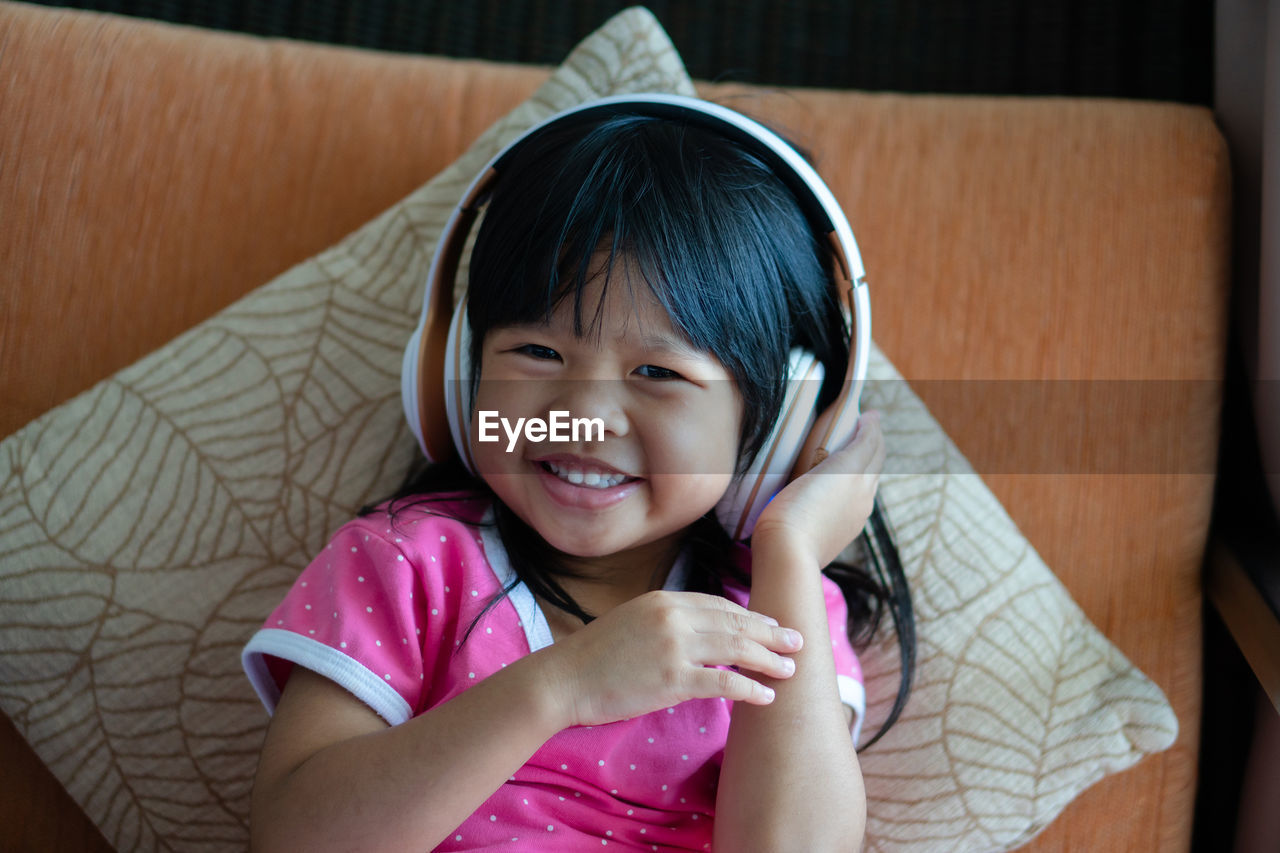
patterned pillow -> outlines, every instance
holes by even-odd
[[[266,718],[239,666],[239,650],[329,534],[362,503],[390,492],[416,451],[401,421],[397,372],[433,247],[448,212],[471,176],[506,139],[552,112],[592,96],[633,91],[695,92],[676,52],[652,15],[634,8],[618,15],[580,45],[534,96],[492,127],[452,167],[338,245],[293,269],[157,352],[4,440],[0,469],[0,705],[111,842],[128,851],[203,845],[244,849],[250,786]],[[1177,723],[1164,697],[1087,620],[915,396],[877,350],[866,404],[883,409],[891,454],[881,490],[915,592],[920,650],[915,692],[899,724],[862,757],[869,799],[869,849],[998,849],[1020,844],[1042,829],[1081,789],[1173,743]],[[898,685],[895,639],[888,634],[865,654],[873,733]]]

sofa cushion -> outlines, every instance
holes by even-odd
[[[228,847],[243,846],[249,784],[265,720],[238,668],[237,650],[330,533],[362,503],[386,494],[408,466],[414,447],[399,421],[398,361],[436,235],[466,181],[503,140],[555,109],[601,93],[647,90],[692,92],[678,57],[650,15],[634,10],[618,16],[579,48],[536,94],[483,135],[458,163],[357,232],[77,399],[49,413],[3,443],[0,503],[0,640],[8,652],[0,663],[0,704],[112,841],[127,850],[222,838]],[[869,799],[869,845],[877,849],[993,849],[1019,844],[1040,830],[1085,786],[1171,743],[1178,726],[1162,694],[1091,625],[879,349],[866,404],[884,409],[891,454],[882,490],[916,597],[921,648],[916,690],[904,720],[862,757]],[[897,687],[893,637],[886,633],[867,654],[872,732]]]

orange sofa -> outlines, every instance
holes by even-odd
[[[1090,788],[1031,846],[1037,850],[1186,850],[1190,843],[1201,704],[1201,567],[1211,507],[1227,329],[1229,177],[1225,147],[1207,110],[1177,105],[1112,101],[867,95],[815,89],[768,100],[772,120],[799,131],[854,223],[873,282],[875,336],[1096,625],[1166,692],[1181,725],[1174,747]],[[211,33],[102,15],[0,2],[0,435],[7,435],[369,220],[448,164],[490,123],[529,95],[547,75],[546,69],[356,51]],[[999,465],[1018,420],[1036,413],[994,410],[966,391],[988,380],[1158,380],[1202,388],[1146,422],[1068,419],[1041,425],[1050,444],[1121,446],[1176,438],[1179,460],[1173,468],[1028,471]],[[7,771],[0,803],[0,835],[23,849],[92,849],[105,843],[5,720],[0,758]],[[888,119],[895,129],[843,159],[840,142]],[[710,84],[699,87],[712,98],[727,90]]]

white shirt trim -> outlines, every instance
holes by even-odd
[[[853,712],[853,718],[851,726],[851,736],[856,748],[860,738],[863,721],[865,716],[866,696],[864,685],[853,678],[842,674],[837,674],[837,685],[840,698],[843,704],[851,708]]]
[[[519,622],[525,633],[531,653],[550,646],[553,640],[549,624],[544,613],[525,583],[520,581],[509,593],[509,598],[517,613]],[[481,536],[486,558],[500,585],[504,588],[517,578],[510,564],[507,552],[498,535],[496,527],[493,523],[493,510],[489,507],[481,521]]]
[[[348,655],[321,642],[281,629],[262,629],[253,636],[242,652],[242,665],[257,694],[269,713],[273,714],[282,693],[271,676],[264,655],[270,655],[307,668],[337,683],[369,706],[392,726],[408,721],[412,715],[412,709],[407,701],[382,678]]]

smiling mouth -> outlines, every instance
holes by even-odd
[[[564,464],[547,461],[543,461],[538,463],[542,468],[562,480],[576,486],[602,490],[614,487],[635,479],[625,474],[604,472],[586,469]]]

